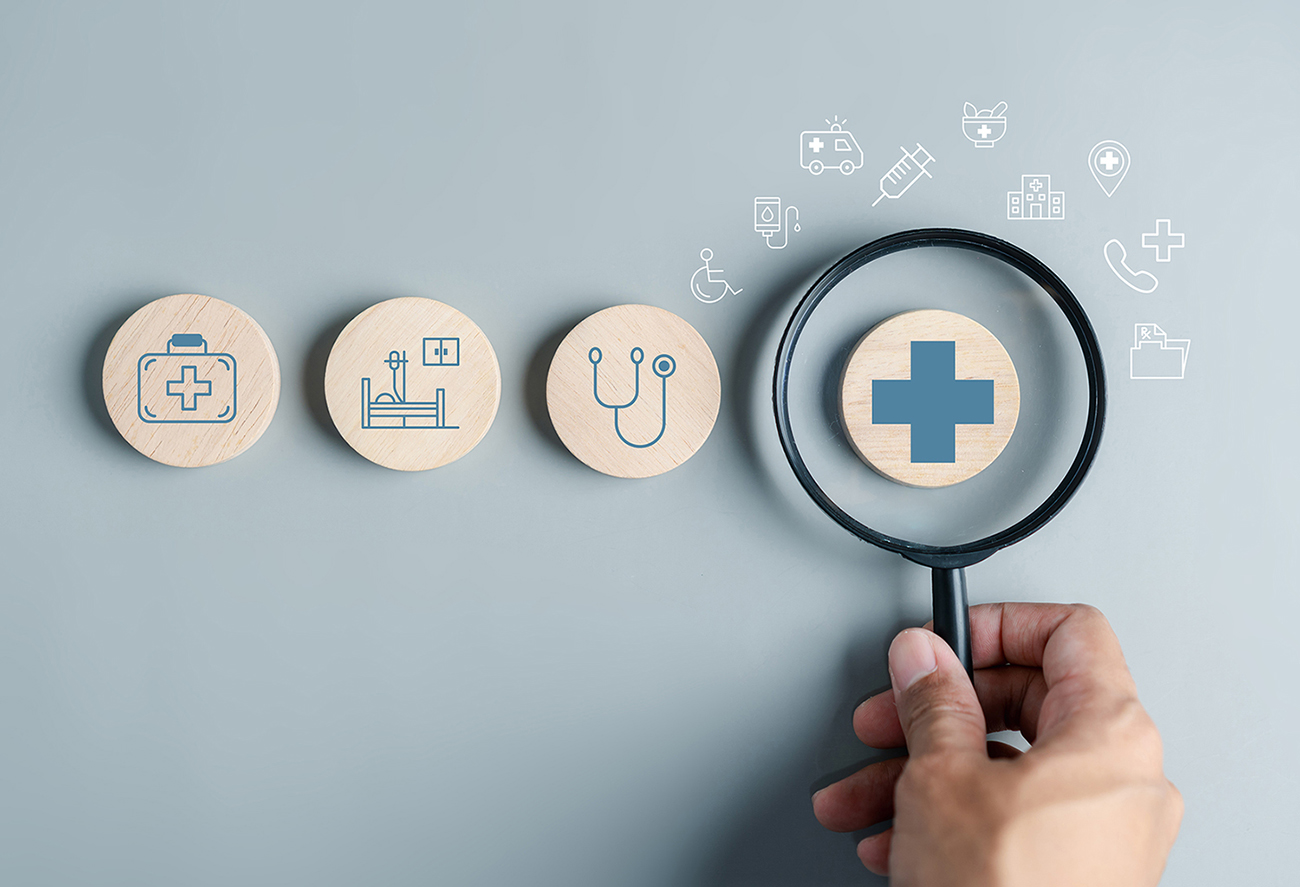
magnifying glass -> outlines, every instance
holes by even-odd
[[[935,632],[949,644],[970,673],[972,666],[965,568],[1034,533],[1055,516],[1077,490],[1095,459],[1104,425],[1106,396],[1102,357],[1096,336],[1080,303],[1055,273],[1031,254],[997,237],[959,229],[934,228],[905,231],[870,242],[834,263],[799,302],[782,336],[776,359],[773,400],[780,443],[798,481],[821,510],[856,537],[931,569]],[[864,335],[900,314],[918,309],[955,313],[983,327],[1004,348],[1018,381],[1019,409],[1004,447],[984,469],[959,482],[933,488],[902,485],[866,462],[846,428],[844,392],[848,369],[865,343]],[[941,347],[944,343],[912,341],[912,379],[919,377],[917,345]],[[959,437],[975,426],[956,423],[952,433]],[[917,426],[912,425],[912,458],[916,458]]]

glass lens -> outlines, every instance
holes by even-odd
[[[834,286],[811,314],[793,353],[788,392],[791,428],[796,445],[815,480],[833,501],[857,520],[879,532],[915,543],[948,546],[970,543],[1005,530],[1036,509],[1065,476],[1081,444],[1087,420],[1088,384],[1082,351],[1067,318],[1048,293],[1019,270],[991,256],[952,246],[907,249],[871,261]],[[839,398],[841,375],[852,348],[872,327],[897,313],[926,308],[954,311],[978,322],[1000,340],[1016,367],[1022,400],[1015,430],[1002,453],[982,472],[953,486],[925,489],[905,486],[877,474],[855,452],[842,427]]]

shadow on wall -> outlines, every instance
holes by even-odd
[[[805,263],[774,283],[770,289],[771,295],[762,303],[739,338],[740,345],[731,361],[731,369],[734,380],[732,393],[725,399],[730,401],[729,411],[737,439],[741,442],[745,455],[757,481],[770,488],[771,479],[764,467],[755,435],[763,428],[776,435],[774,416],[761,417],[756,414],[755,399],[749,395],[759,387],[770,393],[773,381],[776,354],[773,343],[779,340],[772,335],[778,328],[783,330],[795,305],[818,274],[826,269],[838,256],[828,254]],[[770,395],[764,402],[771,404]]]
[[[323,326],[310,345],[300,379],[300,389],[311,415],[327,439],[351,453],[351,449],[338,430],[331,418],[325,393],[325,372],[333,345],[343,330],[354,318],[368,307],[388,297],[384,297],[358,303],[356,307],[336,314]]]
[[[868,873],[856,855],[856,844],[865,836],[885,829],[888,823],[850,834],[835,834],[824,829],[812,815],[811,794],[872,762],[898,756],[902,751],[873,751],[861,743],[852,731],[851,714],[862,700],[888,686],[887,649],[896,632],[916,621],[897,619],[894,625],[865,626],[846,651],[837,701],[820,722],[808,724],[807,741],[768,769],[748,775],[752,789],[735,804],[734,815],[710,830],[720,837],[699,870],[686,882],[699,887],[768,887],[885,884],[889,881]],[[765,428],[775,437],[774,418],[758,416],[758,405],[772,400],[748,396],[760,386],[770,393],[774,370],[774,330],[783,329],[798,300],[822,271],[860,242],[856,241],[807,263],[774,284],[770,295],[753,317],[740,338],[742,344],[731,364],[736,384],[730,402],[731,419],[756,479],[771,489],[772,480],[755,436]],[[903,612],[904,591],[910,571],[918,569],[896,556],[872,550],[865,558],[882,591],[896,599],[895,613]],[[864,331],[857,330],[843,346],[845,356]],[[836,379],[828,381],[830,402],[836,402]],[[838,427],[838,406],[827,414],[833,427]],[[842,532],[827,520],[827,533]],[[783,508],[786,502],[773,492]]]
[[[531,355],[526,366],[522,389],[528,415],[537,433],[547,444],[566,457],[571,455],[558,436],[550,419],[546,393],[547,379],[551,363],[560,344],[570,331],[597,309],[585,312],[574,312],[563,321],[553,326],[538,344]]]
[[[898,756],[902,750],[874,751],[863,745],[852,732],[851,713],[862,700],[888,687],[886,655],[891,638],[910,623],[899,621],[892,627],[881,626],[865,629],[846,649],[838,700],[819,725],[810,723],[808,740],[792,755],[765,772],[751,774],[753,789],[736,804],[734,818],[718,823],[715,833],[721,837],[704,866],[689,883],[703,887],[776,887],[887,884],[889,879],[875,877],[863,867],[855,851],[861,838],[885,829],[888,823],[850,834],[838,834],[825,830],[812,815],[811,794],[873,762]],[[885,587],[900,587],[907,564],[897,558],[897,569],[886,571]]]
[[[92,340],[84,352],[86,356],[82,370],[82,395],[86,408],[97,424],[116,442],[127,449],[134,451],[117,430],[112,420],[105,402],[103,383],[104,361],[113,338],[122,325],[143,305],[151,301],[150,297],[127,296],[120,300],[135,305],[131,308],[116,310],[97,328]]]

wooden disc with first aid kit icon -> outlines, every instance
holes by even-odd
[[[720,376],[713,354],[700,334],[687,321],[663,309],[645,305],[621,305],[601,310],[579,323],[560,343],[548,372],[546,391],[548,410],[557,434],[573,455],[593,469],[616,477],[639,478],[662,474],[685,462],[703,445],[715,423],[721,400]]]
[[[878,473],[899,483],[917,487],[944,487],[966,480],[987,468],[1003,450],[1017,425],[1020,401],[1019,381],[1012,360],[998,339],[978,322],[954,312],[928,309],[897,314],[872,328],[853,348],[841,378],[840,404],[845,430],[857,454]]]
[[[274,347],[261,327],[248,314],[223,301],[203,295],[183,294],[158,299],[135,312],[119,329],[108,348],[103,369],[103,387],[106,406],[114,425],[132,447],[155,461],[178,467],[197,467],[220,463],[241,453],[258,440],[275,415],[280,389],[280,372]]]
[[[495,352],[483,331],[461,311],[429,298],[405,297],[383,301],[358,314],[341,332],[330,352],[325,373],[325,392],[329,412],[341,436],[362,456],[380,465],[397,470],[416,471],[440,467],[461,458],[482,440],[495,419],[500,400],[501,376]]]

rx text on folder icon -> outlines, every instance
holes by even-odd
[[[1156,323],[1136,323],[1135,328],[1135,340],[1130,352],[1130,379],[1183,379],[1191,341],[1187,339],[1171,339]]]

